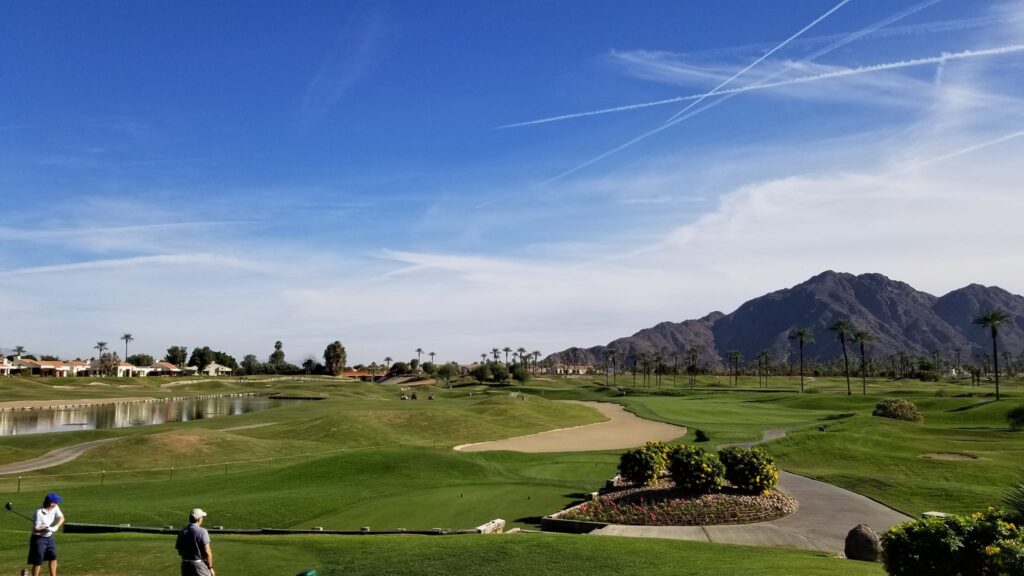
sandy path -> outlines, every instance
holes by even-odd
[[[82,399],[52,400],[33,400],[0,402],[0,410],[14,410],[40,408],[62,407],[66,406],[73,407],[120,403],[145,402],[156,400],[154,398],[148,397],[118,397],[114,398]]]
[[[655,440],[666,441],[685,436],[687,428],[639,418],[619,405],[601,402],[577,401],[564,401],[586,406],[597,410],[609,419],[605,422],[548,431],[514,438],[456,446],[454,450],[472,452],[502,450],[535,453],[588,451],[632,448],[643,445],[646,441]]]
[[[86,450],[93,447],[110,442],[116,439],[102,439],[62,448],[51,451],[37,458],[0,466],[0,475],[9,474],[16,474],[53,467],[74,460]]]

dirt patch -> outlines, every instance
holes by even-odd
[[[666,441],[685,436],[687,428],[640,418],[625,410],[621,405],[600,402],[564,401],[590,407],[602,413],[608,420],[604,422],[568,428],[552,430],[536,434],[494,441],[456,446],[454,450],[471,452],[501,450],[534,453],[567,452],[624,449],[640,446],[651,440]]]
[[[208,438],[196,435],[172,433],[164,433],[145,437],[147,442],[154,449],[159,451],[163,454],[171,453],[174,454],[192,454],[198,452],[205,451],[210,442]]]
[[[977,459],[977,457],[972,455],[961,453],[953,453],[939,452],[937,453],[926,453],[919,456],[920,458],[949,461],[968,461]]]

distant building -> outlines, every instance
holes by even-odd
[[[201,371],[200,373],[207,376],[230,376],[233,371],[231,368],[221,365],[215,362],[212,362]]]
[[[23,358],[19,358],[14,363],[17,369],[25,369],[30,370],[32,375],[56,377],[64,377],[69,376],[71,372],[71,368],[67,362],[46,360],[32,360]]]
[[[0,356],[0,376],[8,376],[17,369],[14,363],[3,356]]]
[[[150,370],[149,375],[154,376],[177,376],[182,374],[183,370],[179,368],[175,365],[169,362],[163,361],[159,361],[150,366]]]

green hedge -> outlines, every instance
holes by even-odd
[[[657,441],[649,441],[642,447],[622,453],[618,468],[620,476],[637,484],[650,485],[656,483],[657,479],[666,471],[668,456],[671,449],[667,444]]]
[[[673,449],[668,456],[668,469],[678,488],[693,494],[703,494],[719,490],[724,482],[725,468],[719,459],[717,455],[699,447],[681,445]]]
[[[736,489],[755,494],[763,494],[772,489],[778,483],[779,469],[773,458],[759,448],[748,448],[729,447],[720,450],[718,455],[725,469],[725,478]]]
[[[897,399],[887,399],[877,403],[871,415],[895,419],[914,422],[919,422],[924,419],[919,409],[912,403],[906,400],[895,398]]]
[[[883,562],[887,573],[893,576],[957,576],[1024,575],[1024,532],[1012,522],[1008,521],[1002,511],[991,508],[986,512],[969,515],[951,515],[940,518],[930,518],[902,523],[882,534]]]

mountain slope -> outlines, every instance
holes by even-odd
[[[841,345],[829,328],[837,319],[848,318],[857,328],[870,332],[875,340],[867,347],[870,356],[880,359],[900,351],[915,355],[929,355],[937,352],[950,359],[958,349],[965,361],[992,351],[989,332],[971,322],[981,310],[998,307],[1012,317],[1000,331],[1000,348],[1015,355],[1024,350],[1024,298],[997,287],[987,287],[975,284],[956,290],[939,298],[879,274],[856,275],[827,271],[791,288],[779,290],[746,302],[730,314],[715,312],[699,319],[676,323],[664,322],[602,346],[569,349],[549,356],[550,361],[576,365],[604,365],[606,350],[614,350],[617,364],[629,363],[635,353],[661,353],[670,365],[674,354],[683,359],[691,346],[701,347],[701,364],[719,365],[729,351],[737,350],[748,360],[767,349],[777,361],[785,359],[796,350],[788,336],[797,325],[811,328],[816,340],[805,348],[806,357],[826,360],[841,354]]]

